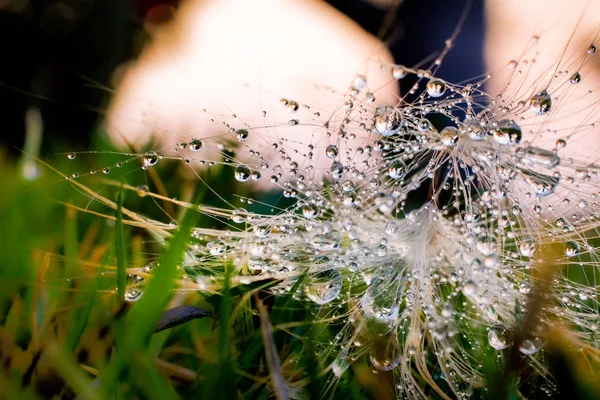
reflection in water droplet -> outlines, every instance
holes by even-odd
[[[317,304],[323,305],[331,302],[340,294],[342,287],[342,277],[337,272],[331,271],[326,271],[313,276],[310,280],[304,287],[304,292],[307,298]]]
[[[389,106],[378,106],[374,114],[373,127],[375,131],[383,136],[391,136],[397,133],[402,126],[402,122],[400,112],[395,107]]]
[[[503,327],[499,326],[495,326],[490,329],[488,333],[488,339],[489,343],[493,348],[497,350],[501,350],[507,348],[509,344],[509,339],[508,332]]]

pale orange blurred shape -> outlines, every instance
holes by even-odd
[[[222,122],[226,121],[236,128],[251,127],[248,145],[253,146],[259,141],[269,145],[281,136],[295,142],[311,142],[315,136],[324,136],[324,130],[315,131],[329,115],[343,107],[344,97],[357,74],[366,75],[369,90],[374,92],[377,104],[397,104],[398,86],[388,71],[382,71],[381,64],[393,64],[391,54],[377,39],[364,31],[354,22],[324,2],[311,0],[297,1],[255,1],[237,0],[225,1],[187,1],[181,6],[172,22],[158,31],[153,41],[138,60],[126,70],[107,118],[107,129],[116,143],[123,145],[124,140],[139,146],[153,140],[157,147],[191,139],[221,135],[227,132]],[[279,103],[282,97],[311,106],[310,111],[301,107],[297,113],[292,113]],[[295,117],[310,124],[291,127],[286,122]],[[364,136],[356,141],[352,146],[365,142]],[[321,111],[322,115],[316,118],[313,113]]]

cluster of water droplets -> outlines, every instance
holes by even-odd
[[[344,310],[349,322],[336,338],[333,372],[340,377],[357,356],[367,354],[374,369],[398,371],[404,396],[419,397],[423,394],[414,375],[415,365],[427,365],[432,353],[437,361],[437,374],[462,398],[483,385],[483,367],[475,355],[492,352],[503,359],[513,346],[538,369],[547,328],[552,326],[573,328],[581,342],[596,348],[600,313],[595,276],[598,266],[597,245],[599,166],[568,151],[569,145],[593,131],[597,106],[591,105],[576,126],[553,129],[553,114],[569,105],[562,100],[589,94],[579,89],[584,82],[584,69],[596,59],[589,49],[576,70],[558,69],[543,87],[526,94],[523,90],[491,97],[482,90],[487,78],[460,86],[434,76],[435,71],[383,65],[391,79],[417,78],[409,100],[402,98],[395,104],[378,104],[365,76],[357,76],[346,93],[339,93],[341,107],[329,115],[286,97],[277,102],[291,117],[267,128],[226,116],[213,116],[222,134],[181,141],[171,148],[127,155],[143,169],[154,167],[163,159],[178,160],[201,175],[204,167],[222,166],[222,173],[230,173],[243,194],[252,181],[259,181],[258,192],[273,192],[286,200],[271,207],[271,213],[252,211],[255,199],[230,196],[237,186],[211,187],[225,204],[222,208],[188,205],[222,223],[222,228],[197,227],[184,266],[183,288],[206,291],[222,277],[224,259],[235,267],[234,285],[269,279],[279,281],[272,292],[283,295],[300,283],[294,296],[321,309]],[[533,293],[549,268],[551,295],[537,314],[532,314]],[[144,279],[133,275],[125,297],[132,302],[142,297]],[[525,318],[535,318],[539,326],[518,341],[515,332]],[[507,68],[518,70],[525,60],[510,62]],[[123,163],[103,168],[106,174]],[[292,133],[273,136],[273,129]],[[219,157],[208,160],[204,151]],[[149,193],[145,186],[139,195]]]

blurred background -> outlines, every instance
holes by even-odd
[[[1,61],[0,66],[0,102],[2,106],[3,121],[1,145],[14,158],[24,146],[26,110],[31,107],[39,108],[44,126],[41,154],[46,155],[65,150],[65,144],[70,150],[79,151],[90,150],[91,136],[104,116],[120,67],[129,60],[136,57],[150,40],[156,28],[171,18],[178,5],[176,0],[140,0],[134,1],[104,0],[0,0],[0,34],[5,39],[0,42]],[[405,0],[394,12],[365,0],[329,0],[330,4],[357,22],[367,31],[383,40],[389,47],[397,63],[414,67],[443,49],[445,40],[452,35],[468,2],[449,2],[441,0]],[[475,0],[471,6],[465,23],[452,50],[443,63],[438,76],[453,82],[461,82],[484,73],[483,51],[484,23],[483,1]],[[401,91],[406,94],[415,81],[404,79],[401,83]],[[390,22],[389,29],[381,29]]]

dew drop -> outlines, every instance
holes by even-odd
[[[568,241],[565,245],[565,255],[568,257],[572,257],[576,256],[580,254],[580,247],[578,243],[574,241]]]
[[[248,138],[249,134],[248,130],[244,129],[238,129],[236,132],[236,136],[238,140],[238,141],[243,142]]]
[[[128,288],[125,292],[124,297],[125,301],[130,302],[134,302],[138,300],[142,297],[143,293],[144,292],[140,289],[136,287],[131,287],[133,288]]]
[[[391,136],[397,133],[402,126],[402,122],[400,112],[395,107],[383,105],[376,108],[374,115],[373,126],[375,131],[383,136]]]
[[[441,141],[444,146],[450,147],[455,146],[459,139],[459,132],[457,128],[449,126],[450,127],[446,127],[440,132],[441,137]]]
[[[401,160],[397,159],[390,162],[387,172],[389,177],[396,180],[401,179],[405,176],[406,172],[406,165]]]
[[[198,151],[202,148],[203,144],[201,140],[196,138],[194,138],[189,142],[188,146],[191,151]]]
[[[551,110],[552,104],[552,100],[550,94],[545,90],[544,90],[533,96],[530,100],[530,108],[532,112],[539,115],[543,115],[547,113]]]
[[[559,156],[555,153],[547,150],[535,147],[527,147],[524,151],[522,161],[530,165],[538,165],[542,167],[550,169],[554,168],[560,164],[560,160]]]
[[[394,79],[399,80],[403,78],[407,75],[407,71],[405,67],[400,65],[396,65],[398,66],[393,67],[391,72]]]
[[[316,218],[319,214],[320,210],[319,211],[319,207],[314,204],[307,204],[302,207],[302,213],[304,217],[308,219],[312,219]]]
[[[67,152],[67,157],[70,161],[71,160],[75,159],[76,155],[77,154],[73,152],[69,152],[68,154]]]
[[[427,85],[427,94],[431,97],[438,98],[436,97],[441,97],[444,93],[446,89],[446,84],[444,81],[437,79],[433,80],[431,80]]]
[[[234,171],[234,175],[236,180],[240,182],[245,182],[249,180],[251,176],[251,170],[246,166],[242,164],[238,165],[237,165]]]
[[[531,170],[525,169],[521,169],[522,172],[526,180],[532,187],[535,193],[538,198],[542,198],[546,197],[554,192],[559,183],[560,179],[558,177],[541,174]]]
[[[143,165],[147,167],[156,165],[159,159],[158,153],[154,152],[148,152],[143,155]]]
[[[582,79],[582,74],[581,76],[580,72],[575,72],[570,78],[569,82],[574,85],[580,83]]]
[[[526,355],[530,355],[535,353],[540,350],[543,344],[541,340],[539,338],[535,337],[529,337],[522,341],[522,342],[519,347],[519,351],[524,354]]]
[[[376,369],[382,371],[390,371],[396,368],[400,363],[402,354],[399,343],[397,338],[390,338],[385,345],[376,346],[369,354],[369,359]]]
[[[489,343],[493,348],[497,350],[501,350],[507,348],[509,344],[509,337],[508,332],[504,328],[499,326],[495,326],[490,329],[488,333],[488,339]]]
[[[310,282],[304,286],[304,292],[307,298],[313,302],[322,305],[332,302],[340,294],[342,287],[342,277],[337,272],[327,271],[318,274],[311,278]]]
[[[588,47],[587,52],[589,54],[595,54],[596,52],[596,46],[593,44],[592,44]]]
[[[332,159],[336,157],[337,156],[339,152],[337,146],[332,144],[330,145],[328,145],[326,149],[326,155],[327,157]]]
[[[498,122],[498,128],[493,131],[493,136],[494,140],[500,144],[505,145],[515,145],[521,142],[522,135],[522,131],[519,125],[515,121],[511,120],[502,120]]]

